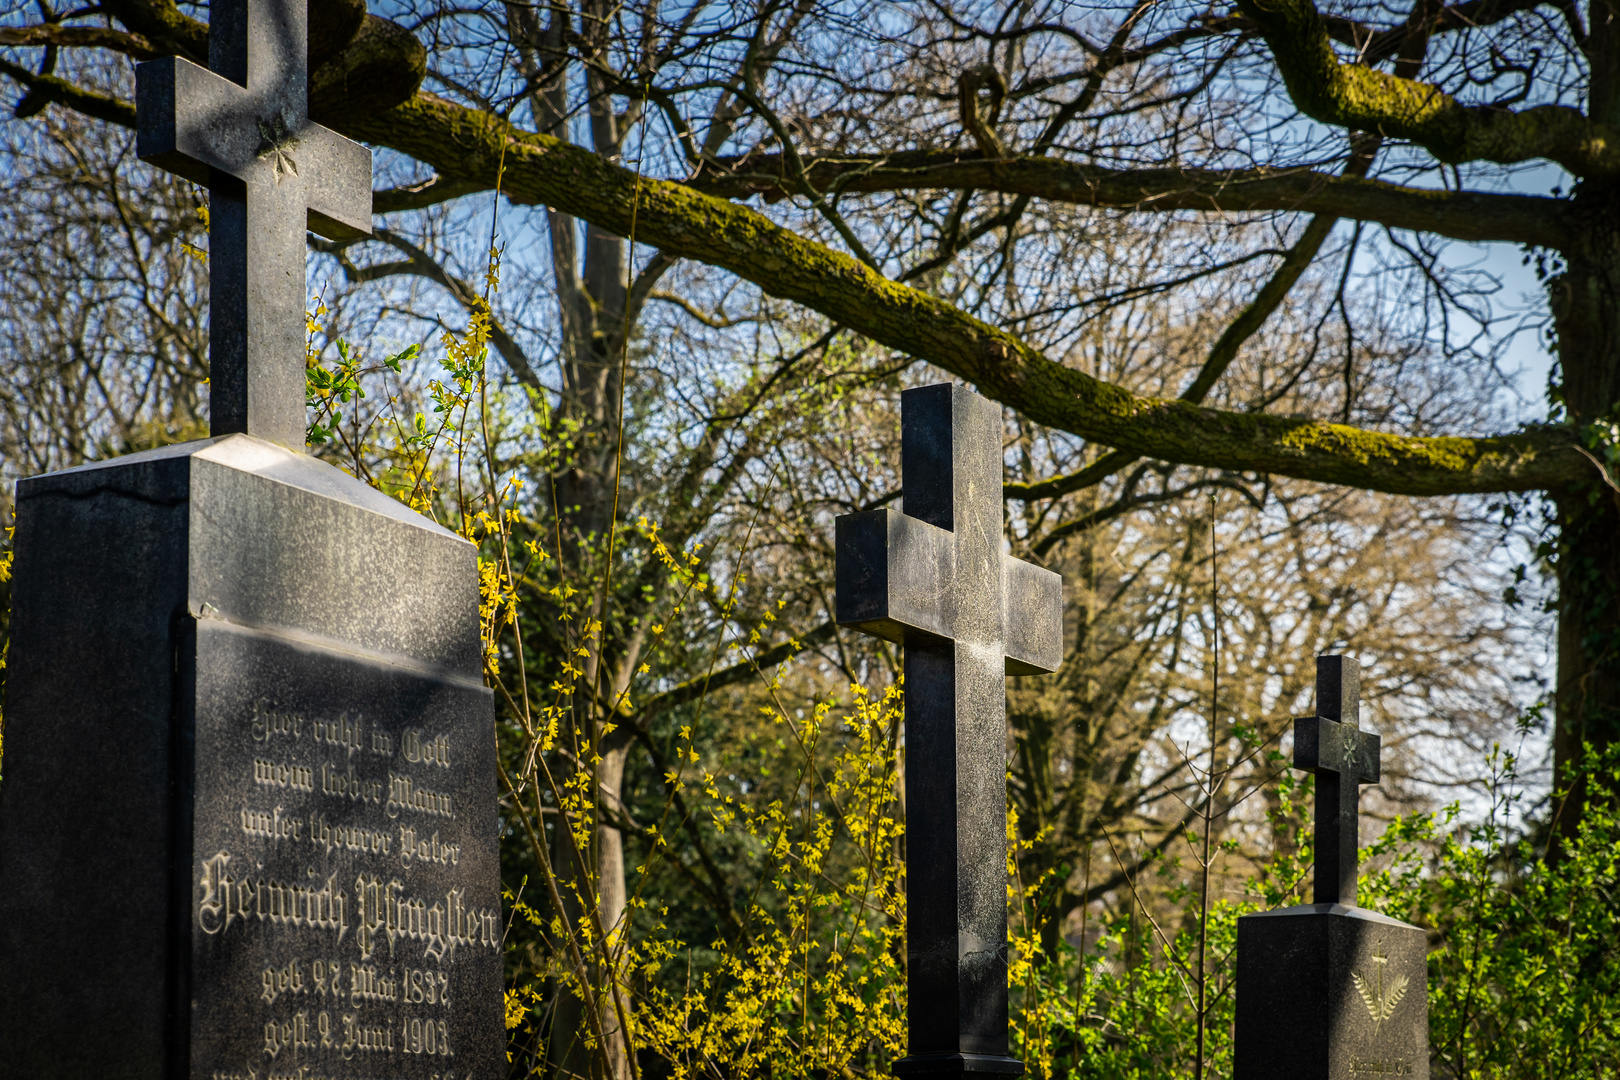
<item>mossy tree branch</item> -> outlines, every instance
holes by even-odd
[[[9,47],[100,48],[130,56],[138,60],[151,59],[161,54],[142,36],[102,27],[70,27],[49,23],[22,27],[0,27],[0,45]]]
[[[172,0],[103,0],[99,8],[115,18],[129,30],[144,37],[160,55],[179,55],[194,62],[206,65],[208,52],[207,25],[184,14]]]
[[[1425,148],[1440,161],[1455,164],[1476,160],[1511,163],[1546,157],[1581,177],[1611,179],[1620,177],[1620,133],[1568,106],[1540,105],[1517,111],[1502,108],[1465,106],[1437,86],[1358,64],[1342,63],[1335,53],[1327,27],[1311,0],[1237,0],[1240,10],[1255,22],[1273,53],[1293,103],[1306,114],[1324,123],[1409,140]]]
[[[494,178],[504,156],[504,190],[517,202],[548,205],[667,252],[729,270],[772,295],[804,305],[893,349],[928,360],[1036,422],[1158,459],[1241,471],[1255,471],[1406,494],[1439,494],[1555,487],[1574,479],[1585,464],[1562,433],[1549,432],[1486,438],[1413,438],[1304,419],[1242,414],[1138,395],[1053,361],[1013,335],[990,326],[930,294],[890,280],[858,261],[783,228],[754,210],[675,183],[646,178],[557,139],[520,130],[498,118],[420,92],[413,100],[383,114],[354,116],[346,133],[398,150],[430,165],[446,176]]]
[[[1476,29],[1495,24],[1516,14],[1534,9],[1549,0],[1465,0],[1461,3],[1435,8],[1420,4],[1414,7],[1407,20],[1382,30],[1342,16],[1322,15],[1324,26],[1333,40],[1354,48],[1361,63],[1373,66],[1395,57],[1416,37],[1428,37],[1457,30]],[[1552,6],[1568,12],[1573,6],[1573,0],[1552,0]]]
[[[1236,413],[1179,401],[1142,397],[1052,360],[1016,336],[982,322],[938,297],[891,280],[859,261],[783,228],[755,210],[677,183],[646,178],[555,138],[522,130],[496,116],[419,92],[393,109],[349,110],[327,121],[346,134],[398,150],[434,167],[446,181],[494,186],[504,158],[503,188],[514,201],[553,206],[619,235],[728,270],[774,296],[800,303],[892,349],[929,361],[1042,424],[1133,453],[1184,464],[1279,475],[1405,494],[1423,495],[1550,488],[1565,485],[1590,468],[1560,431],[1481,438],[1417,438],[1304,419]],[[114,122],[129,124],[132,111],[126,103],[91,99],[63,83],[63,103]],[[18,68],[5,73],[32,86],[41,78]],[[376,39],[386,47],[413,37],[383,33]],[[1009,163],[976,161],[959,163],[994,171]],[[1322,187],[1342,191],[1367,181],[1339,181]],[[1298,185],[1297,174],[1276,175]],[[1304,196],[1316,180],[1307,173]],[[420,44],[409,58],[420,64]],[[1062,164],[1033,161],[1036,168]]]
[[[0,57],[0,73],[28,89],[30,98],[43,104],[58,103],[90,117],[128,128],[135,127],[135,109],[133,105],[116,98],[83,89],[55,75],[37,74]]]

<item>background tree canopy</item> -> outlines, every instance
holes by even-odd
[[[1009,762],[1030,948],[1143,949],[1139,917],[1181,919],[1200,866],[1185,859],[1194,836],[1224,852],[1214,894],[1234,897],[1299,856],[1298,821],[1277,745],[1309,698],[1313,655],[1332,649],[1360,654],[1389,759],[1379,814],[1424,809],[1539,701],[1559,769],[1620,736],[1620,9],[1608,0],[1199,4],[806,0],[552,3],[327,0],[310,6],[313,118],[377,149],[376,235],[351,244],[310,239],[312,448],[485,544],[491,677],[503,703],[509,886],[534,923],[515,932],[514,980],[552,988],[512,1005],[528,1052],[564,1071],[626,1075],[639,1067],[626,1010],[631,927],[686,948],[638,953],[657,987],[762,966],[760,918],[809,923],[818,881],[864,882],[848,926],[893,926],[901,837],[846,807],[853,791],[879,822],[898,818],[903,732],[876,692],[852,707],[849,686],[892,684],[897,656],[831,625],[831,518],[898,498],[898,390],[952,376],[1007,406],[1006,534],[1015,552],[1065,573],[1069,642],[1060,673],[1011,688]],[[206,63],[207,4],[113,0],[80,10],[14,3],[0,19],[0,69],[16,91],[5,131],[2,449],[11,476],[201,435],[206,417],[206,195],[135,161],[132,62],[171,53]],[[1544,409],[1519,400],[1506,349],[1526,318],[1555,358]],[[1521,248],[1546,292],[1524,313],[1460,244]],[[1579,835],[1585,800],[1580,787],[1534,811],[1557,845]],[[840,1068],[880,1068],[882,1030],[861,1028]],[[794,828],[800,884],[772,860]],[[883,999],[881,938],[863,992]],[[826,929],[824,968],[851,931]]]

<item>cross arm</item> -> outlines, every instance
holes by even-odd
[[[1058,574],[1007,554],[1004,559],[1006,569],[1004,601],[1006,636],[1006,673],[1010,675],[1032,675],[1054,671],[1061,665],[1063,639],[1062,576]]]
[[[313,148],[313,157],[322,164],[304,183],[307,206],[307,222],[309,230],[332,240],[354,239],[372,233],[372,155],[370,149],[352,141],[320,125],[311,123],[298,137]]]
[[[1376,733],[1362,730],[1354,725],[1316,716],[1295,719],[1294,767],[1314,772],[1330,772],[1353,778],[1360,784],[1378,783],[1381,776],[1381,737]]]
[[[247,89],[207,69],[180,58],[167,57],[137,66],[137,156],[206,187],[217,172],[245,180],[267,146],[261,128],[267,118]],[[308,228],[330,239],[351,239],[371,232],[371,150],[319,125],[306,122],[290,133],[290,157],[307,162],[298,175],[305,196]]]
[[[836,622],[902,645],[914,635],[951,640],[954,611],[955,547],[951,532],[900,512],[884,509],[840,516],[836,521]],[[1062,659],[1062,578],[1058,574],[1008,555],[1004,557],[1005,672],[1009,675],[1040,674],[1056,670]]]
[[[222,105],[232,101],[229,90],[241,91],[228,81],[196,65],[173,56],[137,65],[137,153],[140,158],[203,186],[210,184],[212,167],[233,174],[241,171],[241,164],[224,161],[213,141],[200,138],[197,127],[181,123],[178,114],[182,102],[191,103],[213,97]]]
[[[836,622],[903,645],[909,635],[919,634],[947,640],[951,639],[951,595],[955,574],[955,548],[951,532],[889,508],[840,516],[836,520]]]

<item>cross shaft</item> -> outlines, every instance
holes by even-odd
[[[907,1076],[969,1072],[1019,1074],[1023,1064],[1007,1056],[1007,909],[1006,904],[1005,675],[1054,671],[1062,660],[1062,581],[1058,575],[1003,552],[1001,419],[998,406],[962,387],[942,383],[902,393],[902,513],[884,509],[837,518],[837,621],[904,646],[907,837],[908,1057],[895,1064],[896,1074]]]
[[[1381,736],[1359,729],[1359,665],[1353,657],[1323,656],[1317,658],[1316,715],[1295,720],[1294,767],[1313,772],[1317,778],[1314,827],[1315,852],[1313,902],[1356,906],[1359,840],[1359,786],[1380,781]]]
[[[307,102],[307,0],[212,0],[207,70],[175,56],[147,62],[137,68],[138,156],[210,189],[210,308],[211,428],[214,435],[244,432],[302,450],[305,426],[305,227],[336,240],[370,233],[371,201],[371,151],[309,120]]]

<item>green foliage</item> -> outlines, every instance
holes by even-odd
[[[1525,795],[1515,759],[1499,750],[1491,755],[1491,801],[1482,821],[1463,824],[1457,805],[1435,813],[1396,819],[1362,857],[1375,868],[1361,877],[1361,903],[1430,930],[1429,996],[1432,1075],[1472,1080],[1610,1077],[1620,1067],[1620,794],[1620,754],[1589,752],[1552,802],[1569,813],[1565,800],[1584,781],[1585,809],[1578,832],[1551,862],[1533,834],[1516,836],[1509,827]],[[1013,1031],[1035,1075],[1134,1080],[1192,1072],[1195,1015],[1191,973],[1180,958],[1197,954],[1190,928],[1168,938],[1137,909],[1104,918],[1103,934],[1083,959],[1070,947],[1036,965],[1046,1028]],[[1208,1076],[1229,1076],[1236,917],[1250,911],[1303,902],[1310,861],[1309,847],[1273,857],[1245,881],[1250,900],[1212,907],[1207,946],[1217,989],[1209,1017]],[[1285,778],[1273,825],[1306,827],[1311,785]]]
[[[902,1052],[906,1000],[899,958],[904,907],[892,842],[902,835],[884,732],[897,716],[898,695],[870,704],[860,691],[842,724],[858,735],[830,759],[828,800],[819,814],[781,804],[749,810],[715,788],[711,774],[697,772],[702,811],[754,838],[763,878],[747,914],[748,933],[711,944],[719,960],[695,971],[691,951],[659,918],[646,924],[626,952],[634,968],[634,1044],[675,1076],[885,1074],[887,1061]],[[1362,876],[1364,904],[1431,929],[1430,991],[1431,1045],[1435,1075],[1463,1078],[1612,1076],[1620,1060],[1620,913],[1615,904],[1620,847],[1620,755],[1589,755],[1582,766],[1590,801],[1580,830],[1554,866],[1530,837],[1510,837],[1507,822],[1523,794],[1512,758],[1493,754],[1492,802],[1483,822],[1461,825],[1458,808],[1395,820],[1363,857],[1377,868]],[[1205,1076],[1230,1076],[1237,918],[1246,913],[1304,901],[1312,851],[1307,846],[1272,857],[1242,882],[1247,898],[1213,903],[1205,942],[1195,920],[1169,930],[1134,903],[1100,915],[1084,958],[1067,942],[1046,950],[1035,911],[1042,883],[1008,890],[1024,921],[1012,936],[1012,1047],[1034,1076],[1137,1080],[1194,1073],[1197,1005],[1191,957],[1210,956]],[[1274,827],[1308,830],[1311,782],[1284,777],[1272,815]],[[798,729],[807,772],[815,758],[814,735],[833,714],[825,709]],[[866,858],[833,867],[834,835],[862,842]],[[1180,869],[1167,859],[1161,876],[1175,878]]]
[[[637,967],[637,1045],[667,1062],[674,1076],[803,1075],[852,1071],[881,1073],[904,1049],[903,976],[901,971],[903,907],[895,849],[902,828],[894,812],[895,760],[891,739],[899,718],[899,691],[873,701],[857,686],[849,709],[836,712],[828,701],[798,724],[778,708],[769,709],[771,722],[785,728],[804,754],[797,806],[775,799],[761,806],[722,792],[706,770],[675,784],[695,790],[694,812],[709,816],[720,831],[740,830],[761,856],[762,872],[737,933],[712,943],[719,962],[694,972],[687,943],[665,932],[667,923],[659,919],[633,951],[631,966]],[[697,763],[689,740],[678,757]],[[825,738],[835,749],[830,753],[817,746]]]
[[[1580,828],[1551,862],[1533,834],[1516,836],[1509,827],[1525,795],[1515,759],[1497,749],[1491,756],[1491,801],[1482,821],[1463,824],[1457,805],[1439,812],[1396,819],[1362,857],[1376,868],[1362,875],[1361,903],[1429,929],[1432,948],[1428,967],[1432,1075],[1471,1080],[1611,1077],[1620,1069],[1620,905],[1620,754],[1589,752],[1552,801],[1556,811],[1583,780],[1586,805]],[[1191,1072],[1196,1012],[1184,958],[1198,951],[1190,929],[1168,938],[1135,910],[1105,918],[1102,936],[1082,960],[1071,947],[1035,966],[1045,1028],[1013,1031],[1034,1075],[1142,1080]],[[1301,902],[1311,854],[1308,847],[1270,860],[1245,882],[1251,900],[1213,906],[1207,944],[1217,988],[1209,1023],[1208,1076],[1229,1076],[1236,919],[1248,911]],[[1310,784],[1286,779],[1273,823],[1305,826]]]
[[[1202,939],[1197,915],[1200,901],[1177,859],[1155,859],[1151,874],[1188,917],[1180,927],[1164,927],[1137,897],[1147,882],[1128,882],[1123,903],[1105,909],[1096,922],[1097,938],[1082,954],[1066,942],[1049,952],[1040,950],[1037,932],[1015,940],[1020,953],[1029,958],[1027,980],[1015,983],[1013,1050],[1023,1056],[1033,1077],[1082,1077],[1092,1080],[1133,1080],[1198,1074],[1198,957],[1204,957],[1206,980],[1203,1062],[1206,1077],[1230,1076],[1232,1065],[1232,1033],[1237,919],[1252,912],[1306,901],[1300,890],[1308,880],[1312,854],[1308,840],[1311,779],[1283,774],[1269,818],[1276,832],[1305,832],[1308,841],[1296,850],[1275,853],[1242,882],[1243,899],[1211,902],[1206,934]]]
[[[1512,836],[1508,824],[1524,795],[1515,758],[1498,750],[1491,755],[1491,803],[1483,822],[1459,826],[1455,807],[1436,815],[1397,820],[1367,854],[1390,858],[1389,866],[1366,879],[1366,888],[1387,914],[1431,929],[1430,988],[1431,1057],[1437,1074],[1465,1078],[1561,1078],[1613,1076],[1620,1067],[1620,851],[1620,754],[1589,751],[1552,801],[1555,813],[1575,810],[1566,800],[1584,786],[1585,811],[1577,832],[1550,861],[1533,836]]]

